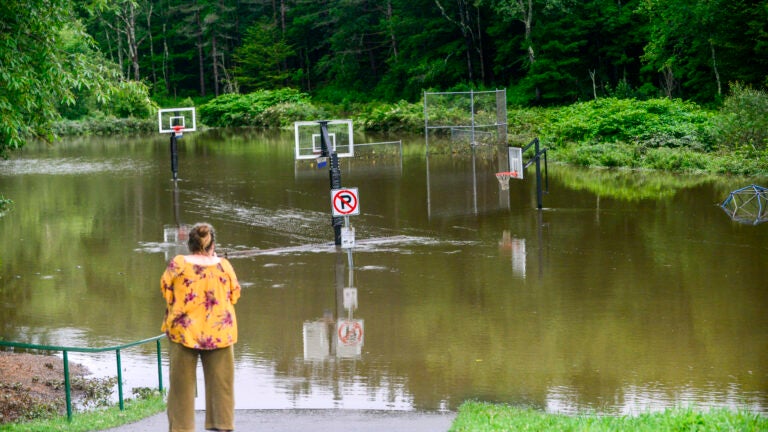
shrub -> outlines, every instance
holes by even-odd
[[[294,122],[299,121],[321,120],[327,118],[328,114],[323,109],[306,102],[300,101],[293,103],[280,103],[266,108],[254,118],[253,125],[268,128],[283,128],[292,127]]]
[[[621,167],[630,167],[634,165],[635,156],[632,150],[629,146],[612,143],[592,143],[594,144],[576,145],[571,145],[557,153],[559,157],[562,161],[582,166]]]
[[[210,126],[218,127],[241,126],[258,126],[260,115],[267,109],[278,104],[299,103],[310,104],[309,96],[294,89],[285,88],[276,90],[259,90],[255,92],[243,95],[235,94],[226,94],[218,97],[200,106],[199,110],[201,121]]]
[[[144,83],[137,81],[120,81],[115,87],[108,102],[103,105],[104,111],[117,117],[126,118],[130,117],[135,118],[147,118],[157,112],[157,105],[149,98],[149,89]]]
[[[657,148],[648,151],[644,156],[642,163],[643,167],[654,169],[674,171],[704,171],[708,169],[709,159],[704,154],[683,149]]]
[[[402,100],[394,104],[384,103],[372,103],[361,107],[360,111],[357,115],[357,119],[362,125],[365,130],[372,131],[404,131],[415,132],[423,130],[424,125],[423,112],[423,106],[420,104],[413,104]]]
[[[702,150],[711,149],[714,141],[711,126],[712,115],[691,102],[665,99],[638,100],[609,98],[580,103],[552,110],[548,122],[542,130],[543,139],[561,146],[567,142],[625,142],[641,147],[690,147]]]
[[[768,95],[765,91],[755,90],[739,83],[735,83],[730,85],[730,95],[726,97],[716,122],[718,129],[718,143],[727,148],[735,148],[741,145],[749,145],[758,150],[768,148]]]

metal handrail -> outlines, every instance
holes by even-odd
[[[4,341],[0,340],[0,346],[28,349],[51,351],[59,351],[63,352],[63,359],[67,413],[67,418],[70,422],[72,418],[72,411],[71,388],[69,372],[68,352],[95,353],[115,350],[116,354],[119,406],[122,412],[124,408],[121,356],[121,350],[127,348],[155,341],[157,350],[158,380],[159,391],[163,393],[161,353],[161,339],[165,338],[165,333],[157,336],[121,345],[98,348],[89,348],[56,346]]]

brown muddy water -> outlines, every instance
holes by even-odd
[[[733,407],[768,413],[768,224],[753,226],[735,223],[718,206],[732,190],[757,182],[768,187],[768,179],[580,169],[549,163],[549,191],[538,211],[533,168],[503,192],[494,176],[499,164],[489,149],[425,155],[423,137],[403,138],[404,155],[396,144],[370,145],[368,153],[341,160],[343,186],[358,188],[360,214],[348,218],[355,231],[355,248],[334,247],[328,169],[317,170],[311,161],[294,161],[292,133],[203,132],[186,134],[180,142],[179,182],[171,182],[167,137],[70,139],[50,147],[31,145],[0,164],[0,192],[16,204],[0,218],[1,258],[0,289],[0,335],[4,340],[82,347],[112,346],[158,335],[163,309],[158,280],[169,258],[186,250],[176,239],[182,227],[202,220],[212,223],[218,231],[219,251],[229,255],[244,289],[237,311],[241,338],[236,347],[237,409],[323,408],[450,411],[469,399],[531,406],[553,412],[640,413],[674,406]],[[153,345],[122,352],[126,387],[157,386]],[[116,376],[114,353],[69,355],[101,376]],[[360,136],[358,142],[385,141],[379,136]]]

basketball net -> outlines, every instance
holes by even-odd
[[[514,177],[516,178],[518,173],[514,172],[499,172],[495,174],[497,179],[498,179],[501,189],[502,190],[508,190],[509,188],[509,182],[510,178]]]

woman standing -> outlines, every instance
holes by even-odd
[[[206,223],[199,223],[190,228],[188,240],[190,255],[178,255],[171,260],[161,278],[161,290],[166,302],[166,309],[162,327],[170,342],[170,378],[167,407],[170,432],[194,432],[194,402],[196,390],[196,372],[198,357],[201,359],[204,373],[206,408],[205,426],[206,430],[229,431],[234,430],[234,367],[233,346],[237,341],[237,325],[234,306],[240,295],[241,289],[234,271],[228,260],[218,257],[215,252],[215,233],[213,227]]]

